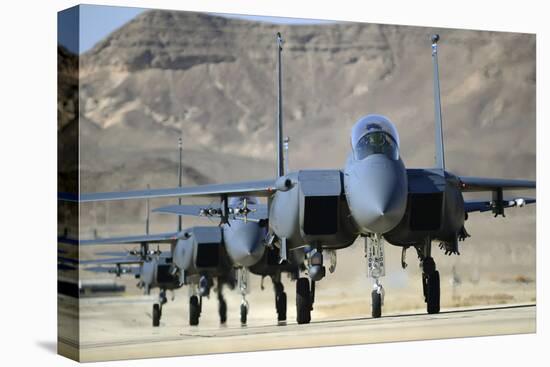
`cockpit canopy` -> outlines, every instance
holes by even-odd
[[[356,160],[361,160],[372,154],[383,154],[394,160],[399,159],[399,137],[396,129],[389,119],[380,115],[367,115],[359,120],[354,126],[352,130],[351,142],[354,156]]]

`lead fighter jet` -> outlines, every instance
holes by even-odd
[[[435,166],[430,169],[416,169],[406,168],[400,153],[398,132],[390,120],[382,115],[368,115],[359,119],[351,131],[352,150],[343,169],[285,171],[283,164],[282,84],[281,71],[282,37],[277,33],[278,67],[277,173],[275,179],[168,189],[80,194],[79,202],[196,196],[219,198],[222,223],[227,223],[229,216],[229,201],[231,197],[254,196],[267,198],[268,210],[268,245],[278,247],[282,261],[288,259],[289,253],[307,247],[311,249],[307,254],[307,277],[298,278],[296,287],[297,299],[305,300],[298,308],[298,323],[309,323],[312,302],[311,291],[315,283],[324,277],[323,252],[350,246],[358,236],[364,237],[369,276],[375,279],[372,295],[372,317],[381,317],[384,291],[379,279],[385,273],[384,242],[403,247],[403,252],[412,245],[417,251],[423,271],[423,291],[428,313],[438,313],[440,309],[440,279],[431,252],[433,241],[437,241],[446,253],[459,254],[458,242],[469,237],[464,225],[470,211],[491,211],[495,216],[504,215],[505,208],[536,202],[529,198],[505,199],[503,193],[508,190],[535,189],[535,181],[458,176],[445,169],[437,55],[439,36],[432,36],[432,51],[434,82],[435,122]],[[465,201],[463,193],[476,191],[492,193],[492,200],[480,201]]]

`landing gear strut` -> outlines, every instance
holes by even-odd
[[[246,268],[239,269],[238,283],[242,298],[241,302],[240,311],[240,316],[241,326],[246,326],[247,322],[247,318],[249,307],[248,301],[246,299],[246,294],[248,291],[248,272]]]
[[[365,237],[365,255],[367,258],[367,270],[368,276],[374,279],[373,289],[371,293],[372,305],[372,318],[380,318],[382,314],[382,307],[384,303],[384,290],[379,278],[385,275],[384,243],[382,237],[378,234],[374,234],[369,237]]]
[[[287,301],[287,296],[284,290],[284,286],[280,279],[280,274],[272,277],[273,285],[275,293],[275,303],[277,315],[277,319],[280,324],[286,321]]]
[[[422,280],[424,299],[427,306],[427,312],[430,314],[436,314],[440,312],[440,278],[439,273],[436,269],[436,265],[434,260],[431,256],[431,240],[426,240],[422,249],[418,251],[421,262],[422,270]]]

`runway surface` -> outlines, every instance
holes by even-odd
[[[515,305],[465,309],[448,309],[436,315],[416,313],[383,316],[381,319],[361,318],[314,321],[307,325],[298,325],[294,322],[290,322],[286,325],[266,325],[242,327],[236,324],[224,327],[208,323],[196,327],[170,326],[168,321],[159,328],[143,327],[126,333],[103,335],[99,338],[81,338],[80,361],[93,361],[216,353],[344,345],[448,338],[472,336],[485,336],[536,332],[536,305]],[[73,349],[75,345],[71,341],[60,338],[60,349]]]

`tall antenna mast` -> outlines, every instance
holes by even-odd
[[[282,46],[284,41],[279,31],[276,38],[277,46],[277,67],[278,89],[277,122],[277,140],[276,144],[277,148],[277,177],[284,176],[285,172],[283,158],[283,110],[282,87]]]
[[[438,61],[438,42],[440,38],[438,34],[434,34],[431,38],[432,46],[433,73],[434,93],[435,126],[435,164],[436,168],[441,169],[444,173],[445,169],[444,148],[443,137],[441,104],[440,91]]]
[[[146,200],[146,218],[145,229],[146,235],[149,235],[150,231],[150,202],[148,197]],[[150,186],[148,183],[147,185],[147,190],[151,189],[150,188]]]
[[[284,139],[284,169],[285,173],[288,172],[289,172],[289,145],[290,139],[287,135]]]
[[[183,166],[182,163],[182,154],[183,148],[182,144],[182,140],[181,136],[178,140],[179,159],[178,170],[178,187],[182,187]],[[178,215],[178,232],[182,232],[182,217]],[[182,205],[182,200],[180,196],[178,199],[178,205]]]

